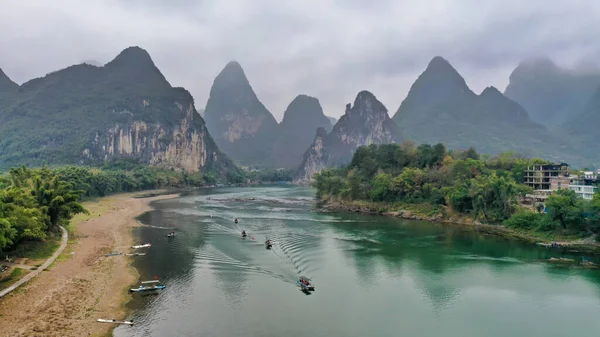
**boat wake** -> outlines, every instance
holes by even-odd
[[[142,227],[152,228],[157,229],[174,229],[177,228],[173,226],[169,227],[156,226],[150,225],[145,224],[139,221],[138,220],[138,224]]]

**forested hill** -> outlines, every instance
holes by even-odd
[[[102,164],[105,160],[130,159],[143,164],[194,172],[211,170],[223,173],[236,169],[232,162],[218,149],[209,133],[201,116],[197,113],[192,96],[185,89],[172,87],[155,65],[147,52],[139,47],[131,47],[124,50],[109,63],[101,67],[85,64],[75,65],[29,81],[17,88],[4,79],[6,89],[11,91],[0,96],[0,169],[6,170],[10,167],[24,164],[39,167],[44,161],[50,165],[67,164]]]

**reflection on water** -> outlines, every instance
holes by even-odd
[[[138,242],[152,242],[148,255],[134,258],[143,280],[159,276],[167,285],[167,289],[154,296],[135,296],[130,305],[135,326],[117,328],[115,336],[400,336],[551,336],[594,335],[600,326],[596,319],[600,313],[600,274],[599,270],[548,263],[550,257],[567,257],[580,261],[582,257],[484,235],[461,227],[349,213],[316,213],[312,189],[296,187],[266,187],[259,188],[203,190],[180,198],[156,202],[156,210],[139,217],[143,226],[136,229]],[[294,283],[300,274],[313,279],[316,289],[312,296],[304,296]],[[264,241],[267,237],[275,243],[272,250],[265,250]],[[178,236],[170,239],[164,235],[174,226]],[[242,229],[248,232],[248,238],[241,238]]]

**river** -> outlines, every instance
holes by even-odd
[[[138,218],[144,226],[136,229],[137,243],[153,243],[146,256],[138,257],[134,264],[144,279],[160,278],[168,287],[156,295],[142,296],[137,293],[129,304],[135,325],[118,327],[113,334],[118,337],[177,336],[230,337],[245,336],[327,337],[338,336],[413,336],[473,337],[595,336],[600,329],[600,270],[554,264],[547,261],[550,257],[568,257],[581,260],[582,256],[564,255],[556,251],[478,233],[459,226],[349,213],[315,212],[314,190],[304,187],[258,187],[201,190],[177,199],[164,200],[153,204],[156,209]],[[303,294],[295,284],[298,274],[312,278],[316,290],[309,295]],[[266,250],[264,244],[266,236],[275,242],[272,250]],[[178,235],[174,238],[165,238],[171,227]],[[249,232],[246,239],[241,239],[242,228]]]

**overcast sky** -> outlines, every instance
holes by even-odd
[[[214,78],[229,60],[236,60],[241,63],[257,95],[279,121],[288,103],[299,93],[318,97],[327,115],[339,117],[344,111],[344,105],[352,101],[360,90],[370,90],[384,103],[392,116],[406,95],[411,85],[433,56],[439,55],[449,60],[477,94],[491,84],[503,91],[515,66],[525,58],[548,56],[565,66],[600,62],[600,1],[587,0],[241,0],[0,0],[0,67],[18,84],[85,60],[107,63],[126,47],[136,45],[147,50],[156,64],[173,86],[184,86],[194,95],[197,108],[204,108]]]

